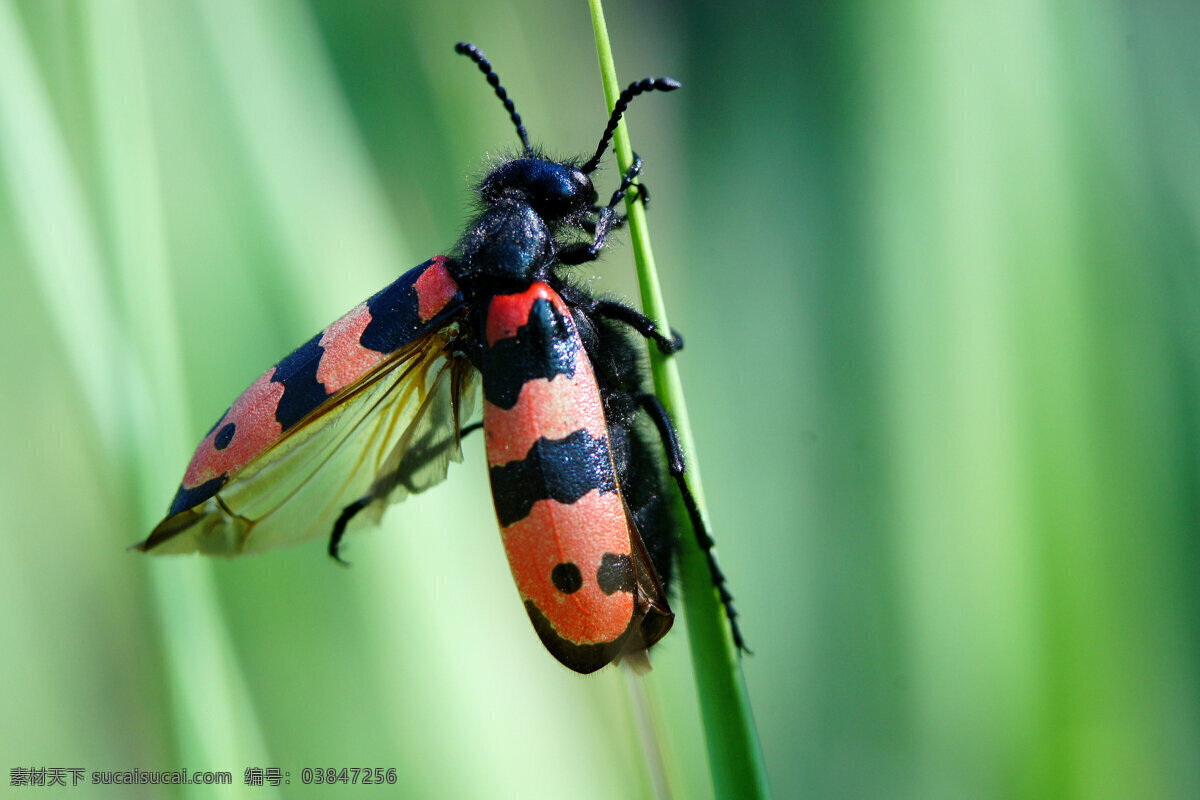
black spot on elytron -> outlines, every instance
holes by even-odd
[[[419,298],[415,283],[435,262],[430,260],[406,273],[366,301],[371,317],[358,342],[365,348],[384,353],[390,353],[411,342],[423,331],[440,328],[449,316],[460,311],[464,303],[461,293],[457,293],[435,317],[423,323],[419,315]]]
[[[527,517],[536,501],[552,499],[564,504],[571,504],[594,489],[603,494],[617,491],[617,486],[606,437],[593,438],[586,430],[578,430],[560,440],[538,439],[523,460],[491,467],[490,478],[494,503],[501,528],[506,527]]]
[[[408,272],[367,300],[367,306],[371,317],[359,340],[363,347],[388,354],[413,339],[420,327],[418,294],[415,288],[415,281],[426,271],[419,267]]]
[[[225,450],[231,442],[236,432],[236,423],[228,423],[219,430],[214,438],[214,448],[217,450]]]
[[[222,423],[228,415],[231,408],[227,408],[226,410],[205,435],[205,438],[213,433]]]
[[[168,517],[199,505],[216,494],[223,487],[227,480],[227,475],[222,475],[191,488],[180,486],[168,512]]]
[[[601,564],[597,571],[597,581],[601,589],[607,596],[619,591],[634,592],[635,576],[631,556],[627,554],[619,554],[605,553],[602,557]]]
[[[319,333],[294,351],[277,364],[271,382],[280,384],[285,388],[274,415],[284,431],[299,423],[306,415],[318,407],[328,396],[323,384],[317,380],[317,370],[325,350],[318,344],[323,333]]]
[[[551,379],[560,374],[574,376],[576,361],[582,345],[574,327],[550,301],[540,298],[531,305],[528,321],[517,329],[516,336],[499,340],[485,350],[482,365],[484,395],[492,404],[502,409],[511,409],[517,402],[521,389],[528,381],[536,379]]]
[[[578,566],[571,562],[564,562],[556,565],[551,572],[551,580],[556,589],[565,594],[571,594],[578,591],[582,586],[582,575]]]

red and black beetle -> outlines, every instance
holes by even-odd
[[[460,439],[481,425],[468,425],[478,376],[482,378],[484,434],[494,503],[513,576],[535,629],[551,653],[569,668],[587,674],[623,656],[639,654],[665,635],[673,621],[666,593],[677,536],[666,495],[666,473],[677,484],[741,647],[735,616],[699,512],[683,478],[685,463],[670,418],[650,390],[631,330],[652,341],[665,353],[678,352],[683,342],[625,303],[597,297],[565,276],[570,267],[598,259],[611,233],[626,221],[616,208],[635,185],[643,163],[637,158],[606,206],[599,206],[591,178],[630,100],[645,92],[674,90],[680,84],[666,77],[635,81],[620,95],[594,155],[586,160],[554,160],[536,151],[492,66],[475,46],[460,42],[455,51],[474,60],[508,110],[524,150],[493,169],[476,189],[481,209],[451,253],[421,264],[329,326],[262,375],[233,404],[199,444],[165,519],[136,548],[148,552],[241,555],[328,532],[334,559],[349,521],[367,509],[377,521],[386,505],[442,481],[450,460],[461,461]]]

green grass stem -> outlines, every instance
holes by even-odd
[[[135,492],[138,511],[127,518],[134,524],[110,543],[114,551],[135,540],[153,520],[147,477],[157,468],[155,443],[164,436],[177,440],[183,424],[177,417],[181,394],[164,404],[165,387],[179,384],[176,352],[156,347],[170,302],[165,258],[154,244],[162,241],[152,180],[139,180],[134,176],[153,176],[153,136],[145,96],[122,88],[145,85],[133,10],[128,4],[115,4],[103,14],[83,15],[92,57],[92,90],[103,164],[102,190],[112,209],[108,221],[87,202],[82,179],[69,155],[67,132],[56,122],[45,74],[38,69],[30,40],[9,7],[0,7],[0,37],[4,80],[0,94],[0,170],[20,192],[12,204],[19,212],[19,231],[30,257],[34,279],[86,406],[108,470],[137,477]],[[266,753],[231,642],[224,627],[210,565],[197,561],[164,563],[129,554],[129,562],[148,571],[147,597],[158,621],[180,764],[199,769],[223,769],[240,759],[263,759]],[[124,303],[115,298],[104,270],[102,231],[113,241]],[[185,787],[183,796],[206,796],[192,787]]]
[[[746,690],[740,662],[720,600],[710,578],[705,558],[693,537],[682,535],[679,561],[681,590],[714,792],[718,798],[764,798],[769,796],[765,767]],[[674,421],[688,464],[686,479],[707,525],[708,517],[690,425],[680,379],[673,359],[650,347],[650,364],[656,393]],[[627,197],[628,225],[637,271],[643,311],[665,332],[670,328],[654,262],[643,205]],[[618,82],[600,0],[589,0],[606,100],[611,112],[622,88]],[[628,170],[634,158],[624,120],[617,127],[613,145],[621,174]]]

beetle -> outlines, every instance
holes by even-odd
[[[627,218],[615,209],[629,193],[646,202],[637,156],[606,206],[599,206],[592,178],[630,101],[641,94],[679,88],[670,77],[635,81],[620,95],[592,157],[555,160],[534,148],[514,105],[482,51],[462,41],[454,49],[474,61],[507,110],[523,149],[491,170],[476,188],[479,210],[453,250],[417,266],[322,330],[262,375],[224,413],[197,447],[166,516],[136,549],[155,554],[197,552],[235,557],[329,532],[328,553],[336,560],[349,523],[364,511],[377,522],[387,505],[443,481],[450,461],[462,461],[461,438],[482,427],[495,509],[511,571],[534,628],[550,653],[572,670],[587,674],[621,658],[645,662],[644,652],[665,635],[673,623],[667,593],[678,528],[667,500],[667,474],[678,488],[726,610],[738,649],[744,649],[732,604],[699,509],[683,478],[686,466],[672,420],[648,387],[634,332],[669,354],[682,348],[682,339],[623,302],[595,295],[568,277],[569,268],[596,260]],[[478,385],[482,384],[482,422],[468,425]]]

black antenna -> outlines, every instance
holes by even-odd
[[[529,138],[520,116],[515,109],[514,103],[508,97],[506,90],[500,84],[498,75],[493,71],[490,63],[479,48],[468,42],[460,42],[455,45],[455,52],[468,57],[478,65],[481,72],[485,74],[487,82],[492,86],[497,96],[502,102],[516,128],[527,156],[531,156],[533,152]]]
[[[622,92],[615,104],[607,126],[602,136],[596,152],[590,160],[579,168],[585,174],[595,170],[604,154],[614,134],[618,122],[626,110],[629,103],[633,98],[641,94],[652,91],[672,91],[682,86],[679,82],[671,78],[654,78],[648,77],[631,84]]]

